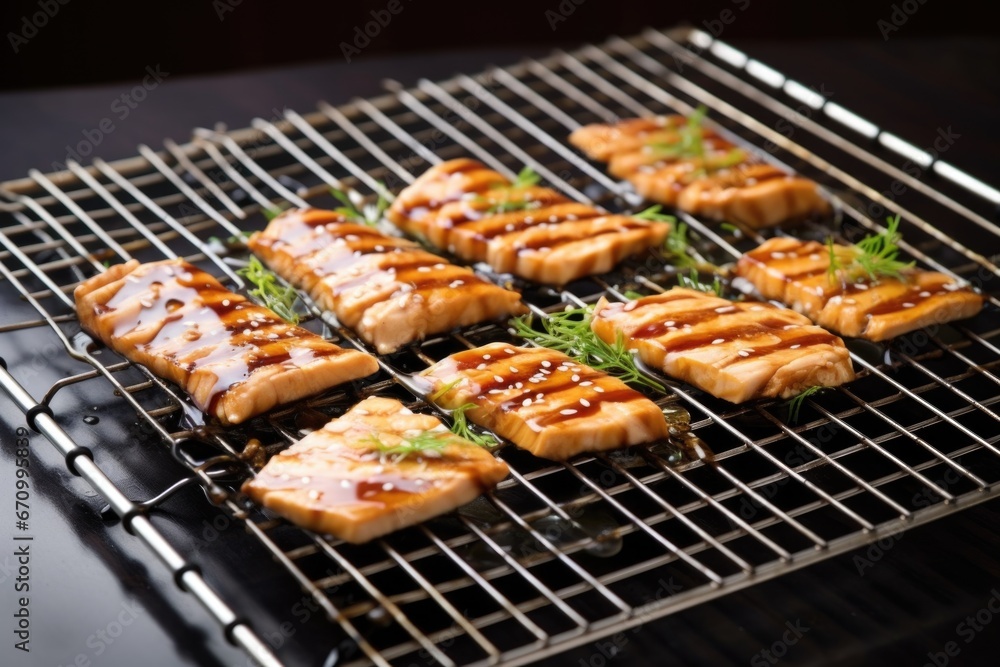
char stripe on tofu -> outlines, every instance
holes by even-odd
[[[434,166],[401,192],[386,214],[401,229],[470,262],[485,262],[499,272],[507,272],[541,283],[564,284],[584,276],[607,272],[625,258],[661,244],[669,230],[667,225],[607,213],[588,205],[573,202],[552,189],[535,186],[516,187],[500,174],[473,160],[462,158]]]
[[[814,325],[802,315],[767,303],[733,302],[690,289],[674,288],[662,294],[649,296],[627,303],[608,302],[603,297],[595,307],[591,328],[603,340],[612,343],[621,335],[629,349],[635,349],[645,363],[720,398],[736,403],[763,397],[791,397],[812,386],[835,386],[855,379],[849,353],[840,338]]]
[[[429,335],[521,313],[524,309],[518,294],[483,280],[470,270],[446,262],[441,258],[425,251],[416,243],[405,239],[389,237],[363,225],[350,222],[337,212],[314,209],[288,210],[272,220],[265,231],[253,234],[248,245],[270,268],[293,284],[307,291],[320,307],[334,313],[340,322],[355,331],[384,355]]]
[[[618,379],[579,363],[562,353],[544,348],[519,348],[499,342],[448,356],[419,375],[428,383],[427,395],[442,407],[451,410],[471,402],[475,407],[466,414],[471,421],[491,430],[537,456],[555,460],[564,460],[580,453],[612,449],[650,442],[667,437],[667,425],[661,410],[650,400]]]
[[[227,424],[237,424],[281,404],[310,396],[348,381],[370,375],[379,369],[374,357],[356,351],[343,349],[302,328],[288,324],[272,312],[223,287],[214,277],[181,259],[142,264],[133,260],[111,268],[79,285],[74,292],[78,316],[84,329],[126,358],[183,387],[198,408]]]
[[[582,127],[572,133],[568,140],[591,158],[608,163],[608,170],[613,176],[630,181],[639,193],[646,198],[696,215],[745,224],[753,228],[762,228],[828,211],[830,207],[813,181],[787,173],[776,167],[761,162],[708,128],[699,128],[701,151],[697,154],[685,154],[683,149],[687,118],[674,115],[661,117],[628,119],[612,124],[595,124]]]
[[[434,416],[413,413],[396,400],[372,396],[271,458],[255,478],[247,481],[241,489],[255,501],[302,527],[358,544],[448,512],[471,501],[506,477],[510,469],[486,450],[454,434]],[[424,448],[414,446],[414,442],[424,441]]]
[[[779,237],[767,241],[743,256],[737,264],[736,273],[753,284],[764,297],[782,302],[807,316],[818,325],[846,336],[878,341],[886,340],[920,328],[974,316],[982,308],[983,297],[943,273],[913,269],[903,271],[902,280],[885,276],[874,280],[867,276],[853,277],[831,276],[829,248],[818,242]],[[848,246],[834,246],[835,253],[851,253]]]

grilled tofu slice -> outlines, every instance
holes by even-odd
[[[602,339],[611,344],[621,335],[628,347],[637,351],[644,362],[717,397],[735,403],[763,397],[791,397],[812,386],[835,386],[855,379],[849,353],[841,339],[817,326],[798,313],[766,303],[734,302],[690,289],[674,288],[664,293],[645,297],[628,303],[609,302],[603,298],[596,305],[590,327]]]
[[[477,406],[466,413],[470,420],[491,430],[537,456],[554,460],[565,460],[579,453],[612,449],[654,441],[667,437],[667,425],[661,410],[651,401],[619,380],[577,362],[562,353],[543,348],[519,348],[500,342],[448,356],[419,375],[428,382],[427,395],[440,406],[451,410],[469,402]]]
[[[355,543],[363,543],[396,530],[448,512],[471,501],[506,477],[510,469],[486,450],[452,433],[434,416],[413,413],[396,400],[372,396],[283,451],[272,457],[256,477],[246,482],[241,489],[255,501],[302,527]]]
[[[389,354],[410,343],[433,334],[525,312],[519,294],[484,280],[467,268],[448,263],[406,239],[390,237],[364,225],[352,223],[336,212],[313,209],[288,210],[272,220],[266,229],[251,236],[249,246],[270,268],[293,284],[305,290],[320,307],[333,313],[342,324],[354,330],[381,354]]]
[[[804,314],[819,325],[846,336],[878,341],[886,340],[920,328],[974,316],[982,309],[983,297],[945,274],[915,269],[904,272],[903,279],[884,277],[872,281],[868,276],[851,278],[833,277],[829,274],[830,258],[828,247],[818,242],[779,237],[767,241],[743,256],[737,264],[736,273],[747,279],[767,298],[780,301]],[[839,255],[852,252],[848,246],[834,246],[834,252]]]
[[[84,329],[129,360],[146,366],[157,375],[183,387],[198,408],[226,424],[237,424],[276,407],[378,371],[376,359],[360,352],[344,350],[309,331],[286,323],[270,311],[224,288],[213,276],[180,259],[141,264],[133,260],[113,267],[79,285],[74,292],[78,316]]]
[[[675,115],[652,118],[626,119],[611,125],[591,125],[580,128],[570,135],[570,141],[593,159],[607,162],[609,172],[616,177],[630,181],[645,198],[703,217],[742,223],[753,228],[760,228],[828,212],[831,208],[813,181],[786,173],[774,166],[760,162],[709,128],[698,128],[700,148],[699,155],[683,150],[687,119]]]
[[[456,159],[431,168],[401,193],[388,211],[388,218],[406,232],[417,236],[470,262],[486,262],[495,269],[546,284],[564,284],[584,276],[607,272],[626,257],[662,243],[669,230],[667,225],[607,213],[590,206],[573,202],[552,189],[534,186],[515,187],[500,174],[471,159]]]

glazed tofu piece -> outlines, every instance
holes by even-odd
[[[744,255],[737,264],[736,273],[749,281],[767,298],[782,302],[807,316],[817,324],[846,336],[878,341],[886,340],[920,328],[972,317],[982,309],[983,297],[945,274],[917,269],[904,270],[901,279],[885,277],[874,280],[867,276],[831,275],[829,248],[822,243],[781,237],[769,240]],[[851,247],[835,245],[834,252],[839,256],[850,256]]]
[[[570,141],[593,159],[608,163],[608,170],[613,176],[630,181],[643,197],[703,217],[741,223],[753,228],[761,228],[829,212],[830,206],[814,181],[786,173],[771,165],[762,163],[709,128],[688,126],[688,120],[680,115],[653,118],[626,119],[610,125],[599,124],[582,127],[571,134]]]
[[[450,410],[471,402],[475,407],[467,412],[468,418],[539,457],[564,461],[580,453],[608,450],[655,441],[667,437],[667,425],[662,412],[652,401],[615,378],[576,362],[564,354],[544,348],[519,348],[499,342],[448,356],[419,375],[427,383],[427,395],[440,406]]]
[[[306,291],[320,307],[333,313],[342,324],[352,329],[381,354],[389,354],[403,346],[431,335],[525,312],[519,294],[484,280],[467,268],[454,265],[422,249],[415,242],[385,235],[367,226],[350,222],[336,212],[313,209],[288,210],[272,220],[266,229],[251,236],[249,246],[270,268],[294,285]]]
[[[636,350],[644,363],[701,389],[712,395],[734,403],[765,397],[791,397],[812,386],[836,386],[855,379],[848,350],[840,338],[814,325],[805,317],[788,309],[761,302],[734,302],[691,289],[675,288],[664,293],[645,297],[628,303],[610,302],[603,298],[596,305],[590,328],[603,340],[612,343],[621,335],[628,348]]]
[[[84,330],[130,360],[148,367],[153,373],[184,388],[198,408],[225,424],[237,424],[282,404],[292,402],[378,371],[377,361],[368,354],[343,349],[302,328],[287,323],[272,312],[223,287],[213,276],[180,259],[141,264],[133,260],[113,267],[79,285],[74,292],[78,316]]]
[[[585,276],[607,272],[623,259],[663,243],[670,228],[665,224],[609,214],[593,207],[573,202],[552,189],[534,186],[515,186],[500,174],[473,160],[457,159],[433,167],[402,192],[387,212],[389,219],[403,230],[470,262],[485,262],[497,271],[548,284],[563,284]]]
[[[773,226],[783,222],[801,219],[811,215],[828,213],[831,205],[820,195],[816,182],[784,172],[773,165],[756,163],[723,169],[704,178],[696,179],[679,194],[677,201],[678,208],[707,218],[732,221],[756,229]]]
[[[304,528],[355,543],[361,543],[448,512],[471,501],[506,477],[510,469],[486,450],[450,432],[435,416],[413,413],[396,400],[371,396],[321,428],[271,458],[254,478],[244,483],[242,490],[256,502]]]

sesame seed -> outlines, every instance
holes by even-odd
[[[771,257],[774,259],[782,259],[786,257],[786,253],[778,251],[776,251],[771,253]]]
[[[431,268],[426,266],[422,266],[417,268],[418,272],[422,272],[426,273],[431,271]]]
[[[581,388],[582,387],[585,387],[593,385],[593,382],[588,380],[580,383]]]
[[[221,302],[224,307],[228,307],[230,304],[231,303],[229,299],[225,299]]]
[[[144,298],[139,300],[141,301],[140,302],[143,307],[147,308],[151,308],[153,304],[151,299]]]
[[[249,328],[247,328],[243,330],[243,335],[250,335],[251,333],[251,329]]]
[[[574,382],[579,382],[580,380],[580,376],[577,374],[575,374],[571,376],[571,381]]]
[[[799,349],[801,346],[801,344],[793,344],[790,349]]]
[[[714,345],[721,344],[725,342],[725,339],[721,338],[718,338],[712,341],[713,346]]]
[[[393,490],[394,486],[391,482],[387,482],[382,485],[382,490],[387,492]]]
[[[723,306],[714,309],[716,313],[722,314],[727,313],[733,312],[736,310],[735,306]]]
[[[790,325],[785,325],[782,330],[788,330],[795,329],[800,327],[800,325],[796,324],[788,324]]]
[[[505,348],[504,351],[505,353],[513,355],[515,352],[513,349],[509,348]]]
[[[518,369],[517,368],[513,366],[509,366],[509,371],[512,373],[518,373]]]
[[[514,384],[514,388],[519,389],[523,388],[523,383],[521,382],[517,382]]]
[[[532,399],[528,398],[522,402],[522,407],[527,407],[531,405],[532,403]]]
[[[499,383],[504,381],[504,379],[502,376],[498,375],[494,375],[494,380]]]
[[[484,354],[482,358],[485,360],[489,360],[491,357],[491,355],[489,354]]]
[[[928,291],[923,291],[919,293],[919,297],[927,298],[931,296],[931,293]]]
[[[583,398],[581,398],[579,402],[582,406],[586,407],[590,407],[590,403],[587,399]]]
[[[479,370],[484,370],[488,367],[487,364],[483,363],[482,363],[478,365],[476,369]]]
[[[320,492],[319,491],[315,489],[311,489],[308,493],[308,498],[311,500],[318,500],[320,496]]]
[[[623,311],[628,312],[629,312],[633,310],[637,307],[637,303],[638,302],[632,301],[628,303],[623,307]]]
[[[905,308],[911,308],[915,306],[915,304],[910,302],[905,302],[901,305]]]
[[[346,479],[342,479],[344,480],[341,480],[340,485],[342,488],[349,488],[351,485],[350,481]]]
[[[565,415],[567,416],[577,414],[578,411],[575,409],[563,409],[559,411],[561,415]]]
[[[465,284],[466,283],[462,280],[456,280],[449,284],[450,288],[454,289],[459,287]]]
[[[595,392],[600,393],[604,393],[605,390],[601,387],[599,386],[595,386],[594,389]]]
[[[543,360],[541,363],[542,366],[546,368],[548,368],[551,366],[551,362],[547,360]]]
[[[739,350],[738,355],[742,357],[746,357],[750,356],[750,352],[746,350]]]
[[[503,393],[503,390],[497,389],[490,389],[488,393],[492,395]]]

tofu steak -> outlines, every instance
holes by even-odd
[[[450,410],[470,402],[476,406],[466,413],[471,421],[491,430],[537,456],[554,460],[564,460],[580,453],[613,449],[655,441],[668,436],[667,425],[661,410],[650,400],[618,379],[579,363],[562,353],[544,348],[519,348],[499,342],[449,356],[421,373],[428,385],[427,395],[440,406]]]
[[[664,293],[645,297],[628,303],[610,302],[603,298],[596,305],[590,328],[603,340],[612,344],[620,334],[629,348],[636,350],[645,363],[720,398],[736,403],[763,397],[791,397],[812,386],[834,386],[854,380],[854,373],[849,354],[841,339],[817,326],[798,313],[768,303],[734,302],[690,289],[674,288]]]
[[[269,223],[266,229],[251,236],[249,246],[270,268],[293,284],[307,292],[320,307],[333,313],[341,323],[355,331],[381,354],[389,354],[403,346],[431,335],[524,312],[519,294],[484,280],[467,268],[454,265],[424,250],[415,242],[385,235],[367,226],[351,222],[336,212],[313,209],[297,209],[284,212]]]
[[[272,312],[223,287],[213,276],[180,259],[141,264],[133,260],[114,266],[78,285],[74,293],[78,316],[83,329],[131,361],[146,366],[157,375],[183,387],[197,407],[225,424],[237,424],[282,404],[322,392],[345,382],[367,376],[379,370],[375,359],[364,353],[343,349],[302,328],[287,323]]]
[[[304,528],[359,544],[465,505],[506,477],[510,469],[486,450],[450,432],[435,416],[412,413],[397,400],[372,396],[270,459],[254,478],[244,483],[242,490],[255,501]]]

